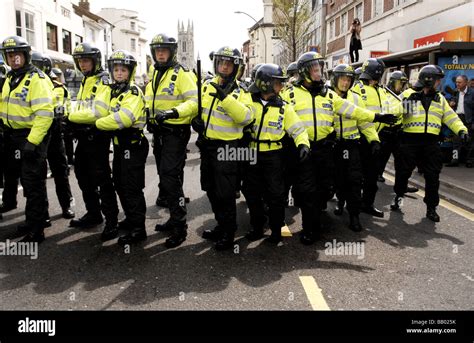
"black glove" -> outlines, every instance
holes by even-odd
[[[371,153],[373,156],[377,156],[380,152],[381,148],[381,146],[380,142],[376,141],[372,141],[371,144]]]
[[[302,162],[306,161],[309,157],[311,152],[310,148],[307,145],[301,144],[298,146],[299,154],[299,161]]]
[[[230,82],[226,87],[227,88],[223,88],[219,85],[213,82],[209,83],[216,89],[216,93],[210,93],[211,96],[215,96],[216,97],[221,101],[223,101],[232,90],[234,85],[234,82]]]
[[[464,131],[460,131],[459,133],[459,137],[463,143],[468,143],[469,141],[469,135]]]
[[[200,116],[198,116],[192,119],[194,120],[191,121],[191,125],[195,132],[199,133],[197,134],[201,134],[204,132],[205,126],[204,122]]]
[[[170,119],[174,119],[179,118],[179,114],[177,110],[173,108],[174,109],[164,111],[160,110],[158,110],[155,114],[155,121],[158,123],[162,123],[166,120]]]
[[[373,122],[378,122],[390,125],[392,125],[396,123],[398,119],[397,116],[396,116],[392,114],[382,114],[376,113]]]
[[[38,154],[36,152],[36,145],[33,144],[28,141],[24,144],[22,155],[23,159],[28,160],[33,160],[37,158],[38,156]]]

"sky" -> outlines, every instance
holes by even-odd
[[[177,38],[177,26],[178,20],[184,21],[186,28],[188,19],[194,21],[195,58],[199,52],[204,70],[212,70],[212,65],[209,59],[209,53],[227,45],[240,50],[243,44],[248,38],[248,29],[256,23],[246,15],[233,13],[237,11],[246,12],[257,20],[263,18],[263,2],[259,0],[143,0],[89,0],[91,7],[91,12],[98,13],[101,8],[120,8],[134,10],[139,13],[139,19],[145,22],[146,31],[145,38],[149,40],[157,33],[165,33]]]

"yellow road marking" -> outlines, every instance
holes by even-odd
[[[281,230],[282,237],[292,237],[292,234],[287,225],[286,225],[282,227]]]
[[[455,205],[445,200],[441,199],[440,200],[440,206],[441,206],[457,214],[462,216],[467,219],[471,221],[474,221],[474,214]],[[388,173],[384,173],[385,178],[393,183],[395,182],[395,180],[392,176],[387,174]],[[423,190],[419,190],[417,193],[413,193],[423,198],[425,196],[425,192]]]
[[[330,310],[330,309],[323,296],[322,291],[317,284],[315,280],[312,276],[301,276],[299,277],[313,310],[317,310],[321,311],[322,310],[326,311]]]

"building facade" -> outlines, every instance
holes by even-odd
[[[188,20],[187,27],[186,29],[183,22],[178,21],[178,39],[177,37],[178,45],[178,49],[177,54],[178,62],[189,68],[191,70],[196,67],[196,61],[194,53],[194,27],[193,23]]]

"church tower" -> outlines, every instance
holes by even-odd
[[[195,68],[195,62],[196,64],[194,53],[194,33],[193,22],[188,21],[186,30],[183,22],[178,21],[178,61],[187,67],[191,70]]]

